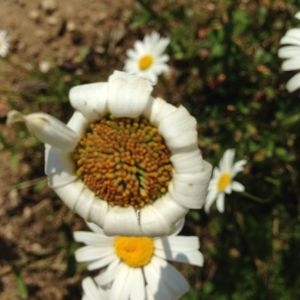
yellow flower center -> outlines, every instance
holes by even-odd
[[[81,139],[73,154],[73,158],[77,169],[76,174],[97,196],[106,201],[112,206],[117,205],[124,207],[132,206],[137,209],[152,203],[166,193],[172,176],[172,165],[170,161],[170,153],[164,141],[162,136],[158,133],[158,129],[150,124],[146,118],[142,117],[136,119],[126,118],[114,118],[108,116],[90,124],[89,128],[86,133]]]
[[[150,68],[153,63],[153,56],[151,55],[146,55],[142,56],[139,60],[139,68],[144,71],[145,70],[149,68]]]
[[[224,191],[229,184],[230,184],[232,178],[230,174],[231,173],[225,172],[220,176],[217,187],[219,192]]]
[[[132,237],[118,236],[115,240],[114,247],[116,253],[124,263],[131,267],[142,267],[146,265],[150,262],[152,257],[154,253],[154,243],[152,238],[146,237]]]

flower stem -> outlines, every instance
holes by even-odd
[[[256,202],[262,203],[266,203],[270,202],[270,199],[266,198],[268,199],[265,200],[261,198],[256,196],[244,191],[245,192],[240,192],[240,194],[247,198]]]

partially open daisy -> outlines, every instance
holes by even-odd
[[[161,38],[157,31],[150,34],[145,36],[143,41],[136,41],[134,45],[134,49],[129,49],[127,52],[128,59],[125,62],[124,70],[132,74],[137,74],[142,76],[148,79],[153,83],[157,83],[157,77],[161,74],[169,69],[167,64],[166,64],[169,59],[168,55],[163,54],[165,50],[169,43],[169,38]]]
[[[101,287],[97,285],[91,277],[86,277],[88,278],[83,279],[82,283],[83,295],[82,300],[107,300],[106,290],[101,289]]]
[[[199,239],[195,236],[178,236],[174,235],[170,236],[153,238],[149,237],[121,236],[109,237],[104,234],[100,227],[93,224],[88,224],[90,228],[93,232],[79,231],[74,233],[75,240],[87,244],[75,252],[76,261],[86,263],[89,270],[101,270],[99,274],[95,279],[96,283],[103,288],[109,287],[109,291],[107,294],[107,299],[132,300],[155,299],[159,300],[178,299],[189,290],[189,285],[185,278],[170,264],[166,260],[174,261],[199,266],[203,266],[203,257],[199,249]]]
[[[285,59],[282,65],[282,69],[285,71],[296,71],[300,70],[300,28],[293,28],[288,30],[279,43],[284,46],[280,48],[278,54],[280,58]],[[287,83],[287,89],[289,92],[293,92],[300,88],[300,72],[297,72]],[[294,16],[300,20],[300,11]]]
[[[244,165],[246,164],[246,160],[241,160],[234,163],[235,150],[229,149],[225,151],[225,152],[219,164],[219,167],[214,168],[213,175],[211,180],[209,184],[208,191],[207,199],[204,207],[206,212],[209,212],[211,206],[216,200],[216,207],[219,212],[224,212],[225,204],[225,194],[229,194],[233,191],[241,192],[244,191],[244,186],[238,182],[233,180],[237,173],[243,170]]]
[[[5,30],[0,30],[0,57],[6,57],[8,53],[9,49],[9,45],[7,33]]]
[[[199,209],[204,204],[212,166],[203,160],[198,145],[196,121],[183,106],[175,107],[161,99],[151,97],[152,86],[149,81],[141,77],[121,72],[115,72],[106,83],[96,83],[83,85],[72,88],[69,97],[72,105],[76,110],[67,125],[47,114],[36,113],[25,116],[15,111],[10,112],[7,119],[8,124],[20,121],[25,123],[29,130],[46,144],[45,159],[45,168],[49,184],[66,204],[86,220],[97,224],[102,227],[107,235],[147,235],[154,236],[170,234],[174,229],[175,224],[192,208]]]

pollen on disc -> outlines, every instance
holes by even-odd
[[[152,125],[146,118],[142,117],[134,119],[128,118],[115,118],[108,116],[90,124],[85,134],[81,139],[73,154],[73,159],[75,163],[77,175],[96,196],[106,201],[112,206],[117,205],[124,207],[132,206],[137,209],[152,203],[166,193],[168,189],[168,185],[172,177],[172,165],[170,161],[170,152],[167,147],[162,136],[159,133],[157,128]]]

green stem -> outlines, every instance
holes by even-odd
[[[261,198],[256,196],[244,191],[245,192],[240,192],[240,194],[249,199],[259,203],[266,203],[270,202],[270,199],[267,199],[265,200]]]

